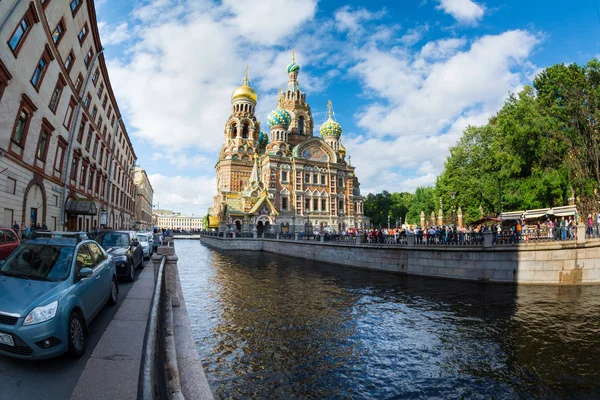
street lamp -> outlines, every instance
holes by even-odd
[[[453,224],[456,225],[455,215],[454,208],[454,202],[456,193],[454,192],[450,192],[450,196],[452,201],[451,204],[452,216]]]

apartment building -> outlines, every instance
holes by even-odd
[[[135,215],[135,226],[139,229],[150,229],[153,227],[152,220],[152,204],[154,191],[145,170],[136,166],[134,176],[134,184],[136,188]]]
[[[136,156],[125,127],[110,81],[97,24],[93,0],[17,0],[0,2],[0,225],[11,225],[15,221],[22,225],[46,224],[50,230],[89,230],[95,227],[129,228],[134,220],[135,202],[135,187],[133,183]]]

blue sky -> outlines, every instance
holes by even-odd
[[[306,0],[130,0],[96,0],[97,14],[112,83],[141,167],[146,168],[155,191],[155,205],[197,216],[205,213],[215,193],[214,167],[223,139],[223,127],[230,113],[230,94],[242,81],[245,65],[249,64],[251,81],[259,95],[257,110],[262,113],[262,129],[267,131],[266,116],[275,106],[277,90],[288,82],[285,70],[294,48],[301,68],[299,79],[317,123],[314,135],[325,118],[327,100],[332,100],[337,120],[343,127],[342,140],[357,170],[362,192],[413,191],[418,186],[433,185],[451,146],[456,143],[467,124],[483,124],[501,107],[508,93],[520,90],[543,68],[558,63],[584,63],[600,53],[600,0],[563,1],[553,0],[502,1],[444,0],[351,1],[345,2]]]

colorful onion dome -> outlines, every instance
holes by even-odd
[[[268,144],[268,134],[264,133],[266,132],[261,131],[259,135],[259,143],[260,145],[264,145]]]
[[[258,96],[256,92],[253,88],[249,86],[248,81],[248,66],[246,66],[246,70],[243,85],[236,88],[233,92],[231,97],[231,101],[233,102],[238,99],[246,99],[251,100],[256,103],[258,98]]]
[[[291,121],[291,117],[289,113],[279,105],[276,109],[272,111],[268,117],[267,122],[270,128],[276,125],[283,125],[286,130]]]
[[[335,121],[332,117],[333,111],[332,113],[332,109],[331,100],[328,103],[328,119],[322,124],[320,128],[320,132],[323,137],[330,136],[335,136],[340,137],[342,133],[342,128],[340,124]]]
[[[286,68],[288,74],[293,72],[297,72],[300,70],[300,66],[299,65],[295,63],[295,53],[296,52],[292,51],[292,61]]]
[[[339,152],[343,159],[345,157],[346,153],[346,149],[342,144],[340,141],[339,146]]]

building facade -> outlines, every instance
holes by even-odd
[[[152,205],[154,192],[145,170],[135,166],[134,183],[136,189],[135,208],[135,227],[138,229],[144,229],[148,230],[153,227],[152,214]]]
[[[168,212],[163,210],[161,213],[156,214],[157,226],[159,229],[182,230],[194,231],[198,231],[203,229],[203,217],[199,216],[191,216],[181,215],[180,213],[172,212]]]
[[[314,136],[313,132],[315,124],[305,93],[301,91],[298,81],[299,67],[292,56],[292,62],[286,67],[289,80],[286,90],[279,92],[277,106],[268,117],[269,134],[261,131],[260,123],[255,114],[258,96],[249,84],[247,70],[243,85],[234,90],[231,101],[231,113],[225,125],[223,145],[216,165],[217,183],[217,194],[214,198],[213,217],[218,217],[219,230],[287,232],[308,232],[328,230],[343,231],[353,228],[363,229],[369,225],[363,211],[364,198],[360,193],[360,185],[354,169],[346,158],[346,151],[341,140],[342,128],[334,119],[331,101],[328,105],[328,119],[319,127],[320,137]]]
[[[88,230],[96,227],[129,228],[134,219],[135,195],[133,176],[136,156],[124,125],[109,78],[98,30],[93,0],[0,1],[0,224],[11,226],[14,220],[21,225],[45,224],[52,230]]]

